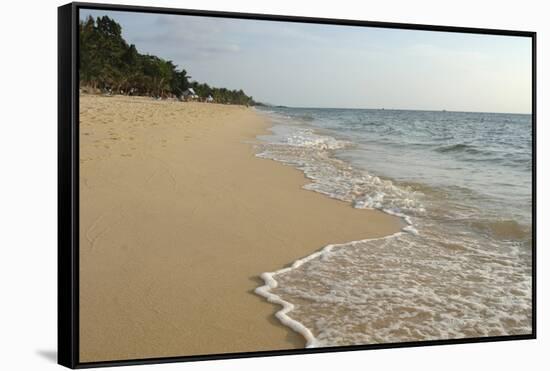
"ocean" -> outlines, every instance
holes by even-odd
[[[301,170],[310,181],[304,188],[346,202],[358,209],[376,209],[403,218],[402,232],[384,238],[356,241],[338,245],[319,246],[319,251],[274,272],[263,272],[262,277],[267,284],[257,289],[257,293],[284,307],[276,316],[285,324],[304,336],[309,347],[368,344],[526,334],[532,331],[532,115],[516,114],[366,109],[318,109],[269,107],[257,109],[272,122],[271,134],[258,137],[257,156],[277,161]]]

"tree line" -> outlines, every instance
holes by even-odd
[[[204,98],[211,96],[215,102],[222,103],[246,105],[258,105],[251,96],[247,96],[243,90],[232,90],[224,88],[212,87],[205,83],[190,81],[190,77],[185,69],[180,68],[171,61],[152,55],[139,53],[135,46],[126,42],[122,36],[122,27],[115,21],[107,16],[94,18],[90,16],[79,22],[79,56],[80,86],[97,90],[110,91],[130,95],[139,95],[165,98],[170,97],[181,97],[188,88],[192,88],[199,97]]]

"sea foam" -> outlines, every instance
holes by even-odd
[[[383,238],[354,241],[342,244],[332,244],[277,271],[260,274],[265,283],[254,292],[283,307],[275,315],[282,323],[304,336],[307,347],[395,342],[529,333],[531,324],[530,298],[530,249],[519,241],[497,240],[492,236],[470,232],[469,218],[460,219],[459,215],[471,215],[477,212],[462,205],[454,209],[437,191],[426,194],[413,187],[380,177],[364,169],[360,169],[334,156],[337,151],[353,147],[354,143],[316,131],[291,118],[271,113],[269,117],[273,120],[272,135],[261,137],[262,143],[258,145],[258,157],[274,160],[301,170],[310,181],[303,187],[346,202],[359,209],[376,209],[402,218],[405,225],[401,232]]]

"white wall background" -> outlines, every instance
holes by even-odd
[[[0,368],[6,370],[40,370],[59,369],[55,362],[56,342],[56,137],[57,6],[64,4],[58,0],[12,1],[2,3],[2,16],[0,20],[0,261]],[[550,26],[544,1],[472,0],[449,1],[427,0],[354,1],[350,0],[326,1],[272,0],[266,1],[240,0],[225,1],[221,0],[151,0],[119,1],[126,4],[234,11],[444,25],[529,30],[538,32],[538,218],[539,222],[538,247],[538,306],[539,340],[368,351],[327,354],[200,362],[196,363],[141,366],[142,370],[254,370],[305,369],[386,370],[401,369],[438,370],[493,369],[502,370],[539,369],[550,347],[548,311],[548,287],[549,271],[546,248],[550,240],[547,231],[550,225],[545,217],[550,209],[549,184],[549,173],[544,160],[550,160],[550,131],[546,122],[549,112],[545,97],[550,83],[545,68],[550,65],[549,54]]]

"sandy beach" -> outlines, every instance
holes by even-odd
[[[80,100],[80,362],[286,349],[304,347],[304,338],[278,322],[273,313],[280,309],[252,291],[264,283],[259,277],[260,273],[275,271],[329,244],[382,236],[396,232],[403,226],[398,218],[373,210],[358,210],[345,203],[301,188],[307,181],[302,172],[274,161],[255,157],[253,144],[257,135],[267,131],[270,122],[251,108],[240,106],[162,101],[138,97],[106,97],[83,95]]]

